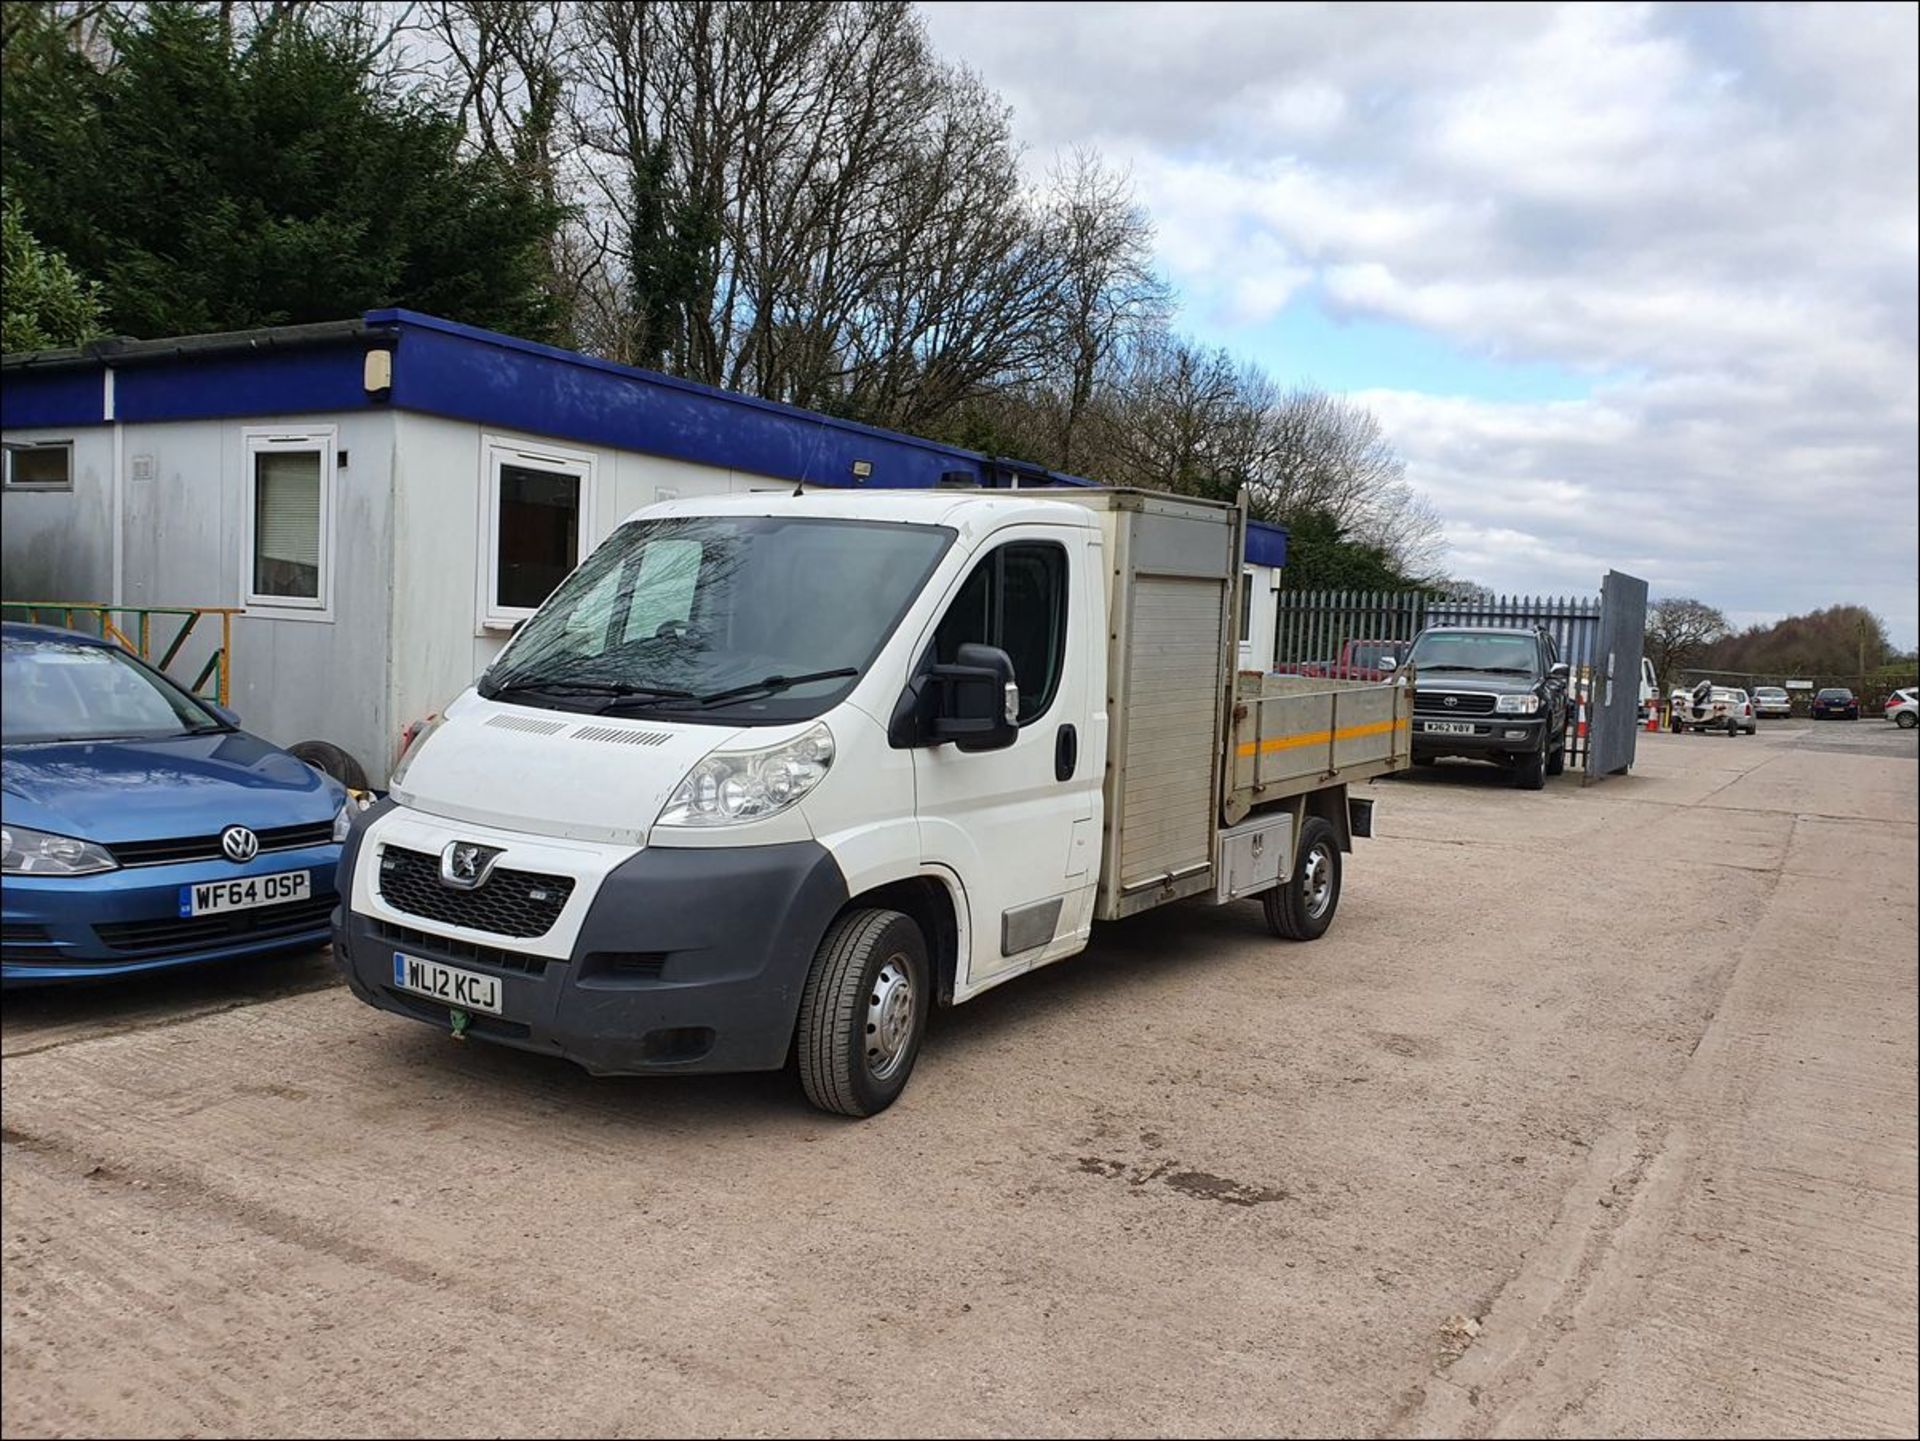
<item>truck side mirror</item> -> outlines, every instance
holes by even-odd
[[[1571,670],[1569,663],[1556,663],[1550,669],[1549,674],[1551,678],[1565,681],[1570,678]]]
[[[935,743],[951,741],[962,751],[984,751],[1009,747],[1018,736],[1017,720],[1019,697],[1013,663],[1004,649],[969,642],[959,647],[954,664],[932,666],[932,715],[929,733]]]

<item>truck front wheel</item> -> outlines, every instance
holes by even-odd
[[[1330,927],[1339,903],[1342,859],[1337,834],[1325,819],[1311,816],[1302,827],[1299,850],[1291,877],[1262,895],[1266,922],[1275,936],[1294,941],[1312,941],[1323,935]]]
[[[890,1106],[904,1088],[915,1063],[932,997],[926,941],[915,921],[900,912],[862,908],[844,914],[833,923],[817,949],[801,999],[795,1037],[799,1076],[808,1099],[822,1110],[858,1117],[870,1116]]]

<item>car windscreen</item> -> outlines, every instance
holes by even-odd
[[[218,718],[115,647],[8,636],[0,639],[0,739],[9,744],[78,740],[145,739],[227,729]]]
[[[950,528],[836,518],[689,516],[630,521],[598,548],[546,601],[481,680],[482,695],[547,708],[712,718],[737,725],[812,719],[843,696],[878,652],[954,538]]]
[[[1457,670],[1503,672],[1532,675],[1536,670],[1537,644],[1531,637],[1492,632],[1457,631],[1453,632],[1430,632],[1417,638],[1407,660],[1416,671]]]

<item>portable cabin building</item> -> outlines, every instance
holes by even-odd
[[[1086,485],[1092,482],[402,310],[377,310],[356,320],[154,341],[112,341],[0,359],[0,430],[6,464],[0,494],[0,600],[151,606],[232,606],[229,701],[253,730],[351,778],[381,786],[409,727],[438,710],[469,684],[552,587],[629,513],[658,499],[799,485],[892,487]],[[1249,530],[1241,664],[1261,669],[1272,652],[1274,582],[1285,557],[1285,530],[1256,524]],[[175,661],[192,674],[219,634],[207,626]]]

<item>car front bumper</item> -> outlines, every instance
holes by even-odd
[[[0,883],[0,979],[9,987],[104,978],[316,946],[326,942],[340,847],[330,844],[268,853],[241,867],[221,859],[131,867],[81,876],[7,875]],[[181,915],[181,888],[199,883],[301,871],[310,873],[309,894],[302,900],[196,917]]]
[[[1430,714],[1417,714],[1414,719],[1411,740],[1414,757],[1454,756],[1500,759],[1529,756],[1540,748],[1542,734],[1548,723],[1544,716],[1504,715],[1471,716],[1453,720]],[[1427,731],[1429,723],[1474,726],[1471,735]]]
[[[574,1061],[594,1074],[768,1070],[783,1066],[817,943],[849,895],[839,867],[824,847],[812,841],[754,847],[643,849],[613,869],[600,883],[568,957],[556,959],[513,950],[514,940],[503,936],[488,946],[438,933],[431,919],[407,926],[342,905],[334,914],[334,958],[356,997],[377,1008],[451,1031],[456,1021],[453,1007],[396,986],[395,955],[424,959],[499,979],[502,1014],[465,1013],[464,1034]],[[342,874],[358,863],[360,833],[356,830]]]

